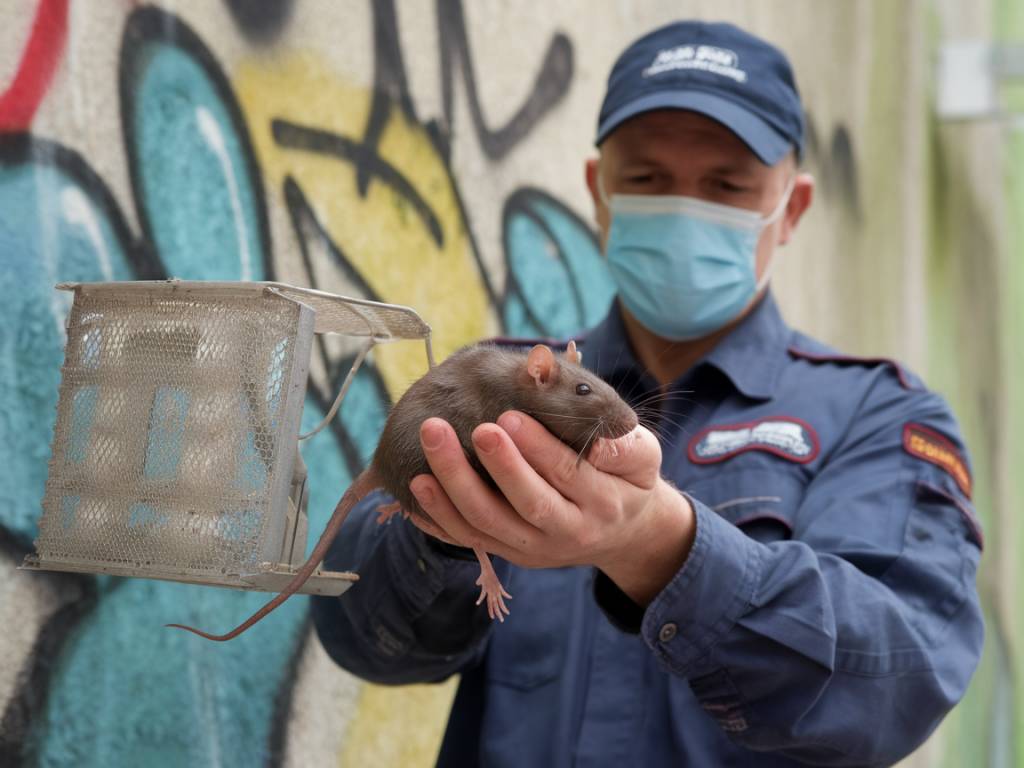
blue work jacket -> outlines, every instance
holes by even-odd
[[[498,573],[513,598],[505,623],[492,623],[476,604],[478,567],[472,555],[429,539],[400,517],[381,527],[374,518],[381,495],[371,496],[354,511],[325,562],[330,569],[357,569],[362,579],[340,598],[312,598],[312,612],[321,643],[338,664],[367,680],[390,684],[435,681],[462,674],[438,764],[442,766],[691,766],[888,765],[920,744],[963,694],[981,653],[984,628],[974,581],[983,537],[970,502],[970,470],[955,420],[943,400],[892,361],[847,358],[786,326],[770,294],[704,358],[672,385],[658,427],[663,449],[662,474],[688,495],[696,514],[696,539],[685,564],[645,610],[633,603],[603,574],[587,567],[528,570],[497,560]],[[658,389],[633,357],[615,304],[604,322],[585,337],[583,361],[634,402]]]

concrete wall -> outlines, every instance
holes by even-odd
[[[185,0],[147,5],[59,0],[0,0],[0,369],[0,724],[0,765],[431,765],[454,684],[393,689],[361,685],[329,662],[310,633],[303,599],[294,599],[253,631],[222,647],[161,626],[184,617],[204,628],[227,628],[259,606],[264,596],[157,582],[17,572],[36,532],[59,376],[67,302],[51,289],[56,281],[156,278],[277,280],[414,306],[434,328],[438,355],[490,333],[566,335],[600,318],[612,293],[591,230],[583,173],[605,78],[615,54],[633,37],[680,14],[735,20],[791,52],[807,107],[811,139],[807,167],[818,177],[819,198],[776,272],[775,286],[790,322],[849,351],[902,358],[949,396],[963,421],[975,455],[979,504],[990,541],[981,578],[991,621],[985,663],[967,702],[911,762],[916,765],[997,764],[1009,751],[1021,620],[1011,592],[1021,535],[1008,500],[1022,496],[1010,421],[1022,427],[1022,405],[1008,383],[1021,366],[1010,329],[1020,332],[1024,274],[1011,260],[1002,191],[1010,183],[1019,211],[1024,192],[1001,177],[1003,134],[990,126],[939,127],[931,115],[932,53],[942,36],[992,28],[990,3],[865,0],[694,0],[685,3],[608,0],[521,3],[426,0],[331,3]],[[389,403],[423,370],[422,350],[398,345],[381,352],[350,393],[337,421],[303,447],[312,482],[311,529],[321,529],[342,489],[370,454]],[[333,340],[315,348],[303,428],[321,420],[354,352]],[[1011,242],[1024,245],[1018,215]],[[1010,155],[1024,168],[1019,139]]]

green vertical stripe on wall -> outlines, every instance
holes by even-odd
[[[927,376],[930,385],[947,397],[957,415],[971,453],[975,486],[974,503],[986,531],[986,548],[977,582],[985,610],[986,632],[985,652],[966,696],[941,727],[940,747],[930,751],[925,765],[1015,768],[1014,753],[1022,755],[1019,728],[1014,728],[1013,713],[1021,711],[1020,686],[1014,675],[1024,657],[1009,639],[1022,636],[1021,611],[1010,609],[1017,589],[1005,579],[1012,572],[1014,584],[1024,582],[1024,565],[1009,553],[1020,551],[1022,526],[1014,525],[1015,510],[1005,500],[1024,497],[1024,472],[1020,472],[1024,451],[1013,445],[1013,435],[1022,433],[1022,398],[1013,385],[1024,374],[1020,308],[1024,295],[1019,259],[1008,272],[1007,265],[1024,245],[1021,229],[1007,237],[1007,222],[993,215],[992,205],[1001,195],[969,184],[979,152],[979,123],[942,123],[930,116],[929,152],[922,181],[929,191],[926,276],[928,339]],[[1008,185],[1007,219],[1019,229],[1024,211],[1024,189],[1011,173],[1006,179],[992,179],[993,185]],[[1017,180],[1024,169],[1024,143],[1010,147]],[[941,25],[935,24],[929,36],[934,60],[943,41]],[[995,0],[997,18],[1000,4],[1024,21],[1021,9],[1009,9],[1018,0]],[[994,29],[1010,31],[1006,19],[995,18]],[[1024,40],[1024,28],[1018,22],[1016,38]],[[1006,536],[1016,536],[1016,546],[1007,546]],[[954,39],[957,32],[946,29],[947,40]]]
[[[1002,326],[1004,330],[1002,351],[1006,366],[1004,384],[1006,388],[1005,406],[1005,465],[1008,469],[1002,496],[1008,507],[1004,512],[1006,519],[1013,519],[1013,538],[1005,549],[1012,554],[1012,590],[1015,595],[1024,581],[1024,522],[1020,520],[1020,508],[1024,495],[1024,450],[1021,439],[1024,434],[1024,351],[1024,121],[1007,127],[1005,178],[992,180],[1004,185],[1006,191],[1007,255],[1005,262],[1005,278],[1001,283]],[[1019,596],[1011,605],[1010,615],[1005,617],[1010,640],[1008,652],[1013,675],[1011,731],[1015,740],[1015,754],[1008,757],[1024,758],[1024,686],[1020,671],[1024,665],[1024,611]],[[1024,46],[1024,5],[1017,0],[998,0],[994,27],[996,40]],[[1001,94],[1008,111],[1024,120],[1024,84],[1003,89]]]
[[[1012,594],[1018,594],[1019,585],[1024,584],[1024,559],[1019,555],[1024,549],[1024,522],[1020,521],[1020,502],[1024,497],[1024,450],[1020,439],[1024,432],[1024,390],[1020,383],[1024,378],[1024,122],[1015,127],[1007,126],[1005,178],[992,180],[1005,186],[1006,193],[1007,255],[1005,262],[1005,279],[1000,283],[1002,314],[1002,351],[1005,367],[1004,385],[1006,389],[1004,422],[1006,478],[1002,496],[1008,505],[1003,514],[1007,521],[1012,520],[1012,538],[1005,550],[1012,558]],[[1009,603],[1009,615],[1004,617],[1010,640],[1007,651],[1013,672],[1012,706],[1010,729],[1014,739],[1014,754],[1007,757],[1008,764],[1015,764],[1024,754],[1024,686],[1020,671],[1024,665],[1024,611],[1019,598]],[[1017,0],[997,0],[994,29],[997,41],[1024,45],[1024,6]],[[1024,86],[1004,87],[1001,94],[1008,111],[1024,119]]]
[[[971,450],[976,481],[975,504],[985,526],[987,544],[978,581],[986,612],[986,644],[982,663],[963,702],[943,726],[943,766],[979,765],[994,768],[1015,768],[1024,754],[1024,689],[1020,671],[1024,662],[1024,618],[1019,591],[1024,579],[1024,522],[1020,521],[1020,501],[1024,496],[1024,448],[1020,440],[1024,429],[1024,313],[1024,126],[1014,129],[1008,120],[1002,122],[1005,153],[1004,176],[991,179],[992,193],[968,191],[966,174],[972,157],[960,140],[969,141],[971,128],[933,122],[927,182],[931,191],[928,263],[929,380],[953,404]],[[994,0],[992,27],[995,41],[1024,44],[1024,5],[1017,0]],[[1000,95],[1008,110],[1024,116],[1024,87],[1002,88]],[[1004,206],[1001,217],[992,214],[1001,199]]]

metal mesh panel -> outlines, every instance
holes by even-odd
[[[264,560],[277,558],[281,544],[268,518],[290,478],[302,392],[293,386],[298,369],[303,385],[309,345],[297,336],[302,306],[266,291],[198,294],[181,291],[127,290],[123,289],[77,290],[70,317],[50,468],[36,548],[41,566],[101,566],[155,576],[194,578],[255,571]]]
[[[357,336],[374,336],[381,340],[397,338],[404,339],[427,339],[430,335],[430,328],[415,311],[407,307],[344,297],[316,290],[300,288],[278,283],[266,283],[277,292],[311,306],[316,311],[316,324],[315,329],[317,333],[333,333]]]

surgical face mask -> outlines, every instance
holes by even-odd
[[[756,278],[756,251],[760,233],[783,215],[795,182],[792,178],[773,213],[762,217],[758,212],[681,196],[613,195],[609,204],[599,178],[599,193],[610,209],[611,221],[606,251],[611,273],[621,301],[640,323],[659,336],[676,341],[698,339],[720,329],[738,317],[769,280],[771,263],[758,282]]]

